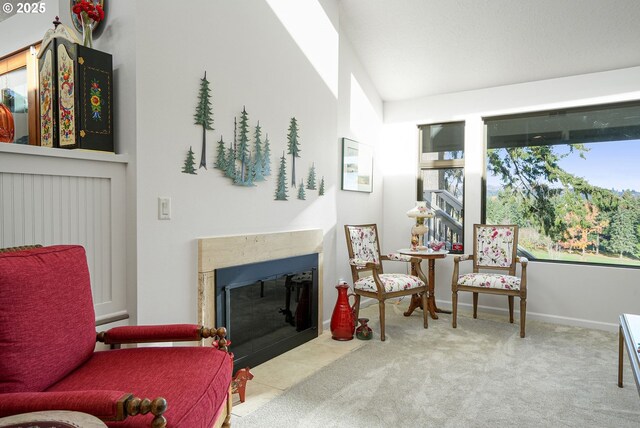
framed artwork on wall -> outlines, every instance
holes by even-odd
[[[373,152],[370,146],[355,141],[347,138],[343,138],[343,153],[342,176],[342,190],[365,192],[371,193],[373,189]]]

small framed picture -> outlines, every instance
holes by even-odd
[[[371,147],[347,138],[343,138],[343,154],[342,177],[342,190],[365,192],[371,193],[373,189],[373,153]]]

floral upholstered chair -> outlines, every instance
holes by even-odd
[[[454,329],[457,325],[457,305],[458,291],[469,291],[473,293],[473,317],[477,318],[478,293],[500,294],[508,296],[510,320],[513,324],[513,316],[514,296],[520,296],[520,336],[525,338],[526,299],[527,295],[526,280],[526,270],[528,262],[526,258],[517,256],[518,226],[514,225],[489,225],[475,224],[474,229],[474,255],[455,256],[452,283],[452,304],[453,308],[452,323]],[[459,262],[473,260],[473,272],[459,275]],[[521,277],[516,276],[516,262],[521,263]],[[485,270],[490,272],[479,272]]]
[[[361,295],[379,300],[380,324],[380,340],[385,341],[385,300],[406,295],[421,294],[422,300],[424,329],[428,327],[427,296],[428,298],[427,280],[420,267],[421,259],[396,253],[385,255],[380,255],[380,248],[378,240],[378,232],[375,223],[365,225],[345,225],[346,238],[356,298],[356,320],[358,317]],[[411,263],[418,276],[403,274],[384,274],[382,264],[384,260],[398,261]]]

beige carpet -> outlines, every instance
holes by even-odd
[[[640,427],[640,399],[625,354],[625,389],[617,388],[617,337],[615,333],[529,321],[525,340],[519,337],[519,326],[502,317],[483,314],[476,320],[464,315],[459,318],[457,330],[451,328],[449,315],[441,315],[439,320],[430,320],[428,330],[421,328],[422,313],[418,310],[409,319],[402,316],[407,301],[398,304],[387,304],[387,340],[380,343],[378,335],[364,346],[329,365],[247,416],[232,419],[233,427],[547,427]],[[377,304],[361,311],[371,319],[371,327],[378,333]]]

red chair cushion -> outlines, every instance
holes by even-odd
[[[47,390],[50,391],[99,390],[119,390],[129,392],[140,398],[148,398],[152,400],[160,396],[167,400],[168,407],[164,414],[170,427],[182,427],[186,428],[211,427],[218,410],[226,398],[231,380],[232,368],[229,354],[211,347],[147,347],[96,352],[93,357],[77,370]],[[129,417],[121,422],[109,422],[108,425],[114,427],[149,427],[153,416],[149,415]]]
[[[17,392],[35,392],[44,390],[65,376],[88,359],[93,352],[95,345],[95,317],[92,299],[89,273],[84,249],[80,246],[53,246],[11,253],[0,253],[0,393]]]

